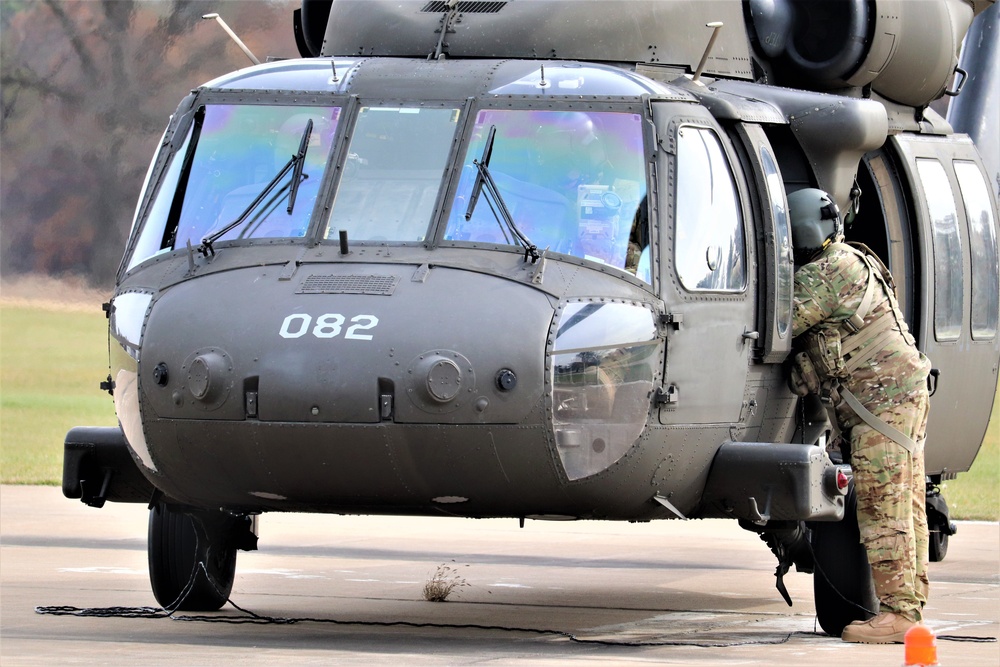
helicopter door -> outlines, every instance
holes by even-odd
[[[779,363],[786,359],[791,350],[792,336],[792,312],[794,272],[790,224],[787,213],[787,203],[784,185],[775,154],[765,133],[758,124],[740,123],[735,125],[733,140],[741,142],[746,153],[745,163],[749,178],[752,172],[754,187],[760,195],[760,233],[758,237],[758,252],[757,289],[759,301],[759,338],[756,342],[755,356],[762,364]]]
[[[937,390],[931,400],[926,461],[928,474],[968,471],[981,443],[990,415],[996,386],[1000,345],[998,331],[998,265],[996,204],[975,146],[965,137],[917,137],[896,135],[892,141],[901,154],[904,170],[913,188],[922,282],[918,293],[920,318],[913,328],[920,347],[940,372]]]
[[[747,213],[744,181],[727,139],[704,108],[687,105],[654,104],[654,118],[659,140],[656,168],[658,193],[671,204],[660,208],[661,261],[659,265],[662,298],[666,305],[669,323],[664,383],[660,397],[659,419],[662,424],[736,423],[740,421],[751,353],[757,340],[752,247],[747,241]]]

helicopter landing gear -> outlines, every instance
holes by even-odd
[[[927,485],[926,498],[926,514],[929,533],[928,556],[929,562],[939,562],[945,559],[948,549],[949,537],[957,532],[957,527],[950,519],[947,504],[936,483],[929,481]]]
[[[948,525],[930,525],[929,532],[928,558],[930,562],[938,562],[943,561],[947,553],[949,541],[949,536],[955,532],[955,526],[952,522],[950,525],[952,532],[948,532]]]
[[[179,508],[161,501],[150,509],[148,536],[148,558],[151,587],[156,601],[168,611],[215,611],[222,607],[228,599],[234,580],[237,549],[256,550],[256,537],[252,531],[252,522],[249,517],[232,515],[222,512]]]
[[[856,493],[852,482],[845,504],[845,514],[843,520],[836,522],[810,522],[812,551],[815,565],[813,584],[816,613],[819,624],[826,634],[839,637],[846,626],[856,620],[865,620],[877,614],[879,606],[865,549],[860,540],[856,509]]]

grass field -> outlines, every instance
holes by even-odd
[[[113,425],[117,423],[111,397],[98,387],[108,374],[107,322],[99,306],[99,299],[80,307],[62,307],[6,298],[0,306],[0,482],[18,484],[59,484],[61,480],[63,439],[69,428],[81,425]],[[986,440],[971,470],[944,484],[943,492],[955,519],[1000,520],[1000,400],[999,396],[994,403],[993,417]]]
[[[61,482],[63,439],[70,428],[81,425],[117,425],[112,398],[98,388],[108,373],[107,322],[98,305],[91,313],[6,305],[0,308],[0,481],[7,483],[53,484]]]

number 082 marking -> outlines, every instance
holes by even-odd
[[[347,321],[344,315],[337,313],[329,313],[321,315],[315,318],[315,325],[311,315],[302,313],[295,313],[287,316],[284,320],[279,332],[280,337],[292,339],[299,338],[309,333],[317,338],[328,339],[340,336]],[[351,325],[346,328],[342,338],[352,340],[372,340],[374,335],[364,332],[374,329],[379,322],[378,318],[372,315],[361,314],[351,318]]]

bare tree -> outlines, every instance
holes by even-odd
[[[106,286],[112,281],[127,235],[142,179],[163,127],[179,101],[189,90],[205,81],[247,64],[244,56],[214,24],[200,19],[207,12],[220,12],[258,54],[296,56],[290,17],[295,1],[207,2],[200,0],[163,0],[156,2],[133,0],[3,0],[0,4],[0,112],[0,266],[4,272],[78,273],[86,275],[93,283]]]

